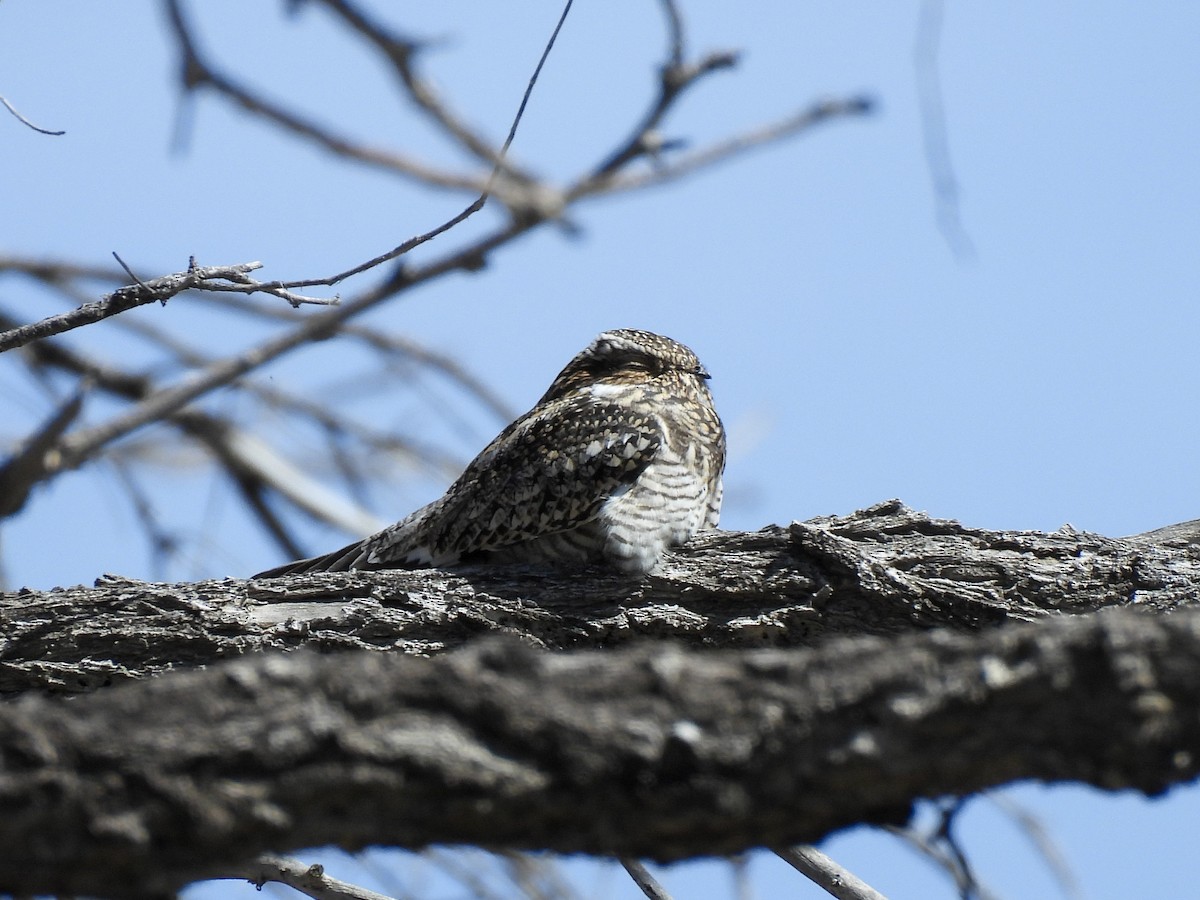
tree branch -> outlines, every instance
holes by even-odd
[[[247,582],[230,579],[173,585],[106,577],[95,587],[0,594],[0,633],[6,637],[0,664],[0,692],[91,690],[109,683],[265,650],[394,650],[423,655],[454,649],[483,634],[511,634],[534,646],[551,649],[622,645],[648,638],[678,640],[707,647],[809,646],[836,635],[891,635],[943,627],[964,630],[1125,605],[1163,612],[1200,603],[1200,546],[1162,545],[1075,532],[991,532],[925,516],[891,501],[854,514],[750,532],[709,532],[669,557],[663,569],[642,580],[597,571],[556,573],[522,567],[315,574]]]
[[[254,495],[258,488],[267,486],[312,516],[355,534],[373,531],[383,526],[375,516],[328,488],[293,465],[266,442],[235,422],[200,410],[186,409],[173,412],[164,419],[209,450],[234,482]],[[62,430],[73,421],[83,398],[83,389],[47,425],[0,466],[0,518],[14,514],[24,505],[32,488],[62,472],[64,467],[59,443]],[[130,401],[141,402],[154,393],[154,379],[94,362],[56,340],[42,340],[26,350],[32,365],[51,367],[80,376],[83,382]],[[287,396],[263,386],[262,391],[280,402],[287,400]],[[0,328],[11,320],[0,310]],[[199,365],[199,359],[190,356],[188,364]],[[248,385],[247,390],[255,391],[258,386]],[[321,409],[313,404],[314,413]],[[172,348],[183,353],[183,347]]]
[[[671,896],[667,893],[663,887],[640,861],[624,857],[620,862],[625,870],[645,896],[651,900],[672,900]]]
[[[633,160],[653,150],[659,125],[681,96],[700,79],[709,74],[735,67],[738,61],[738,54],[731,51],[710,53],[690,65],[685,63],[681,18],[674,3],[665,0],[662,4],[668,21],[669,41],[667,60],[662,64],[659,73],[659,91],[628,139],[597,166],[589,180],[603,182],[614,173],[624,168]]]
[[[416,71],[415,60],[426,47],[422,42],[400,36],[347,0],[320,0],[323,4],[348,27],[375,47],[390,63],[413,104],[452,141],[490,167],[495,167],[520,183],[533,184],[536,180],[532,174],[519,169],[488,140],[467,125],[465,121],[454,113],[445,99],[437,95],[433,86]]]
[[[54,136],[60,136],[65,134],[66,132],[62,130],[53,130],[41,127],[33,123],[23,115],[4,97],[0,95],[0,103],[16,118],[23,124],[32,130],[45,135]]]
[[[208,62],[192,33],[179,0],[165,0],[167,20],[181,56],[180,83],[183,90],[189,92],[208,87],[247,113],[265,120],[296,137],[309,141],[339,157],[369,165],[407,178],[424,187],[480,193],[485,180],[484,176],[456,173],[419,162],[405,155],[358,143],[265,97]]]
[[[373,288],[364,292],[354,299],[310,317],[283,334],[271,338],[236,355],[220,359],[186,377],[177,384],[159,389],[135,406],[103,423],[69,434],[62,442],[62,468],[69,469],[80,465],[108,444],[146,425],[164,418],[199,397],[236,379],[297,348],[334,332],[339,324],[418,284],[454,270],[475,268],[491,249],[505,243],[534,225],[510,223],[466,248],[451,253],[441,259],[411,270],[399,268]]]
[[[70,311],[0,333],[0,353],[80,327],[91,324],[133,308],[155,302],[164,303],[173,296],[188,290],[202,290],[247,293],[264,292],[279,296],[296,306],[303,304],[332,305],[332,301],[298,295],[274,285],[263,284],[248,277],[247,273],[263,266],[258,261],[239,265],[198,267],[193,264],[185,271],[123,287],[105,296],[95,303],[88,303]]]
[[[441,842],[669,860],[814,841],[848,824],[904,822],[914,798],[973,792],[1019,779],[1067,780],[1155,794],[1196,776],[1200,756],[1200,610],[1164,617],[1114,610],[958,635],[937,631],[892,639],[854,638],[802,650],[695,651],[662,644],[546,655],[509,640],[484,641],[432,660],[392,654],[271,654],[131,684],[75,702],[32,696],[0,708],[0,797],[7,812],[0,822],[0,892],[141,896],[225,872],[265,851],[331,844],[353,851],[372,843],[414,848]]]
[[[1154,793],[1196,776],[1200,762],[1200,604],[1200,548],[1189,530],[1122,540],[1075,532],[989,532],[923,516],[892,501],[855,514],[753,533],[709,533],[672,557],[662,572],[645,579],[513,568],[310,575],[264,581],[161,585],[107,578],[96,588],[0,595],[0,689],[84,690],[101,682],[210,663],[206,671],[175,671],[70,701],[32,694],[0,707],[0,806],[0,892],[138,896],[175,890],[191,880],[239,872],[260,854],[316,845],[420,847],[437,842],[663,859],[810,843],[848,824],[902,822],[913,799],[965,794],[1019,779],[1069,780]],[[299,646],[344,654],[261,653],[226,663],[222,657]],[[636,640],[648,637],[682,639],[705,649]],[[605,647],[548,655],[535,648]]]
[[[819,101],[781,120],[733,136],[643,172],[616,174],[602,177],[590,176],[569,187],[565,193],[568,203],[593,194],[607,195],[649,188],[677,180],[741,155],[751,150],[802,134],[818,126],[840,118],[855,118],[870,114],[874,102],[864,95],[843,98]]]
[[[839,900],[888,900],[884,896],[816,848],[807,844],[777,851],[777,855],[791,866]]]
[[[325,874],[323,866],[318,864],[308,865],[293,859],[268,855],[264,855],[241,867],[238,876],[252,883],[260,890],[269,882],[282,883],[316,900],[394,900],[386,895],[335,879]]]

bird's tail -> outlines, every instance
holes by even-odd
[[[251,578],[273,578],[289,575],[319,572],[328,572],[349,571],[363,555],[363,546],[364,542],[360,540],[327,554],[295,561],[256,574]]]

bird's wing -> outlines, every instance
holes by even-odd
[[[627,489],[653,460],[664,440],[658,419],[631,411],[628,407],[576,395],[528,413],[508,427],[467,468],[443,498],[366,541],[360,559],[370,568],[422,561],[437,564],[487,550],[499,549],[544,535],[573,529],[596,517],[605,501]]]

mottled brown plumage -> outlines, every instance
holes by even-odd
[[[442,497],[381,532],[325,556],[288,564],[255,577],[303,572],[455,565],[469,562],[583,564],[603,563],[633,574],[651,570],[666,548],[685,542],[699,530],[717,526],[721,503],[726,438],[705,382],[709,376],[690,349],[666,337],[643,331],[620,329],[602,333],[564,368],[535,407],[510,425],[482,451]]]

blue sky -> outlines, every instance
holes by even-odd
[[[740,69],[710,78],[681,103],[666,131],[698,145],[784,115],[819,97],[868,93],[879,101],[874,117],[835,124],[650,193],[589,202],[575,210],[576,238],[547,228],[494,255],[485,272],[449,277],[371,314],[368,321],[462,358],[518,410],[533,403],[562,364],[603,328],[630,326],[662,331],[692,346],[704,361],[731,438],[724,527],[742,529],[851,510],[888,498],[978,527],[1053,529],[1063,524],[1117,536],[1200,516],[1197,482],[1200,195],[1199,5],[1184,2],[947,4],[938,61],[947,140],[972,254],[957,254],[938,228],[913,57],[920,3],[773,2],[745,5],[692,0],[685,9],[693,50],[744,49]],[[348,167],[204,96],[181,115],[169,42],[156,6],[10,2],[0,5],[0,92],[33,121],[68,133],[44,138],[2,115],[3,252],[105,263],[114,249],[139,270],[161,275],[187,266],[264,260],[269,278],[331,274],[457,213],[464,197],[420,192],[381,173]],[[188,458],[170,459],[146,487],[165,517],[200,549],[157,571],[122,492],[96,469],[70,474],[44,489],[0,535],[9,584],[41,587],[90,581],[102,572],[177,579],[247,574],[280,561],[277,551],[239,516],[225,490]],[[193,14],[209,52],[274,95],[367,140],[454,166],[465,162],[409,116],[381,67],[315,10],[285,21],[274,4],[208,0]],[[544,72],[512,152],[517,160],[560,182],[585,169],[626,133],[651,93],[663,38],[654,3],[578,3]],[[1090,898],[1179,893],[1196,875],[1177,839],[1193,832],[1200,806],[1193,788],[1152,803],[1076,789],[1022,787],[1016,794],[1044,814]],[[466,117],[499,141],[557,14],[556,3],[494,4],[466,0],[406,9],[396,20],[411,33],[441,38],[426,68]],[[442,436],[465,461],[503,424],[469,405],[453,429],[435,421],[444,392],[426,395],[347,399],[361,416]],[[983,869],[1008,896],[1050,896],[1044,872],[983,803],[967,820]],[[925,869],[878,838],[848,836],[829,847],[895,897],[949,895]],[[129,314],[210,347],[240,347],[264,333],[183,298]],[[362,378],[363,365],[338,346],[321,346],[269,369],[276,382],[323,397]],[[45,414],[44,394],[9,364],[0,365],[5,441]],[[390,521],[440,492],[445,477],[408,478],[377,500],[377,514]],[[33,320],[59,308],[50,296],[8,276],[0,306]],[[141,351],[120,328],[108,322],[73,341],[124,360]],[[488,212],[420,253],[429,260],[494,222]],[[703,874],[682,896],[730,897],[726,883]],[[314,551],[340,544],[346,536],[313,529],[305,535]],[[269,420],[263,432],[285,451],[300,439]],[[764,864],[760,885],[799,881]],[[171,150],[180,118],[187,123],[184,150]],[[101,401],[88,405],[92,422],[114,409]]]

